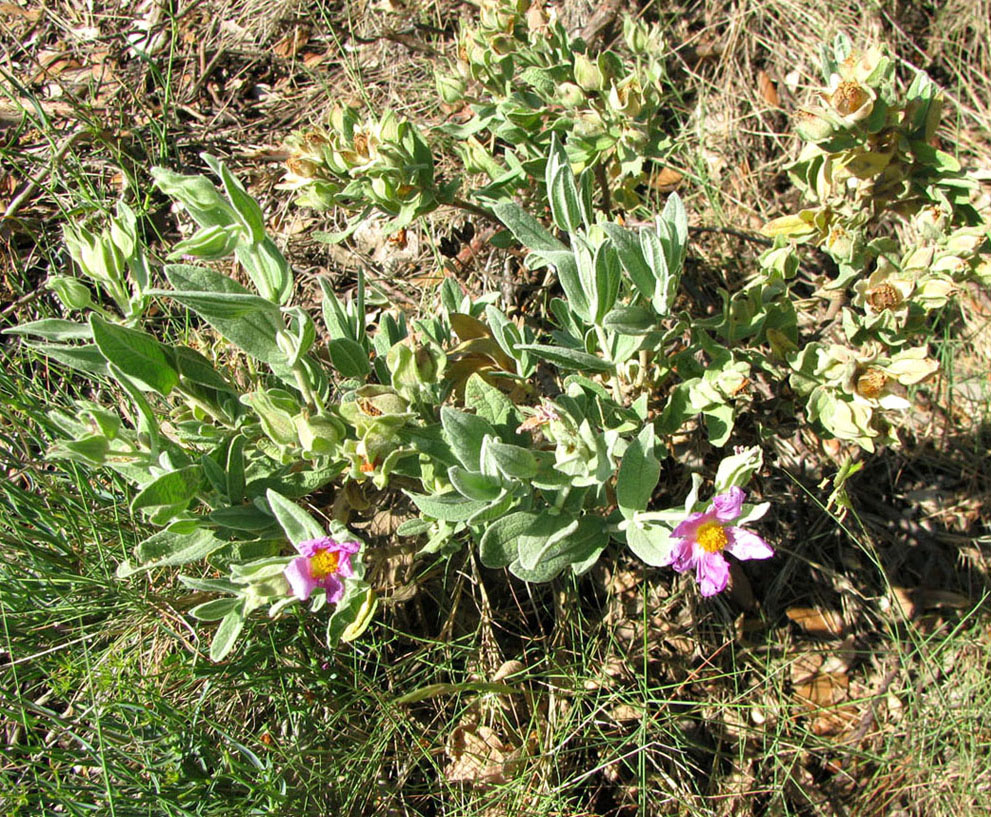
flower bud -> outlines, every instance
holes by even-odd
[[[943,307],[956,290],[954,283],[949,279],[939,276],[928,277],[928,278],[919,285],[913,297],[913,301],[927,309],[933,309]]]
[[[577,52],[574,56],[574,74],[575,82],[583,89],[587,91],[595,91],[602,90],[605,86],[605,81],[602,73],[598,66],[594,63],[585,55]]]
[[[624,114],[632,118],[636,117],[640,113],[642,102],[642,96],[636,76],[632,76],[618,85],[613,84],[609,92],[608,101],[610,107],[614,112]]]
[[[651,39],[646,25],[632,16],[626,15],[623,19],[623,36],[626,43],[631,52],[635,54],[645,54],[651,44]]]
[[[310,417],[306,412],[301,412],[293,418],[296,428],[300,444],[307,454],[321,456],[330,456],[336,454],[340,443],[345,435],[345,429],[342,423],[331,415],[319,414]]]
[[[823,114],[807,109],[801,109],[793,116],[793,127],[798,136],[804,140],[815,143],[824,141],[832,137],[835,132],[835,126]]]
[[[582,111],[578,116],[575,122],[574,129],[574,133],[578,136],[585,139],[592,139],[604,133],[605,127],[601,116],[595,111]]]
[[[577,108],[583,106],[587,100],[585,92],[576,84],[569,82],[565,82],[558,86],[557,92],[559,100],[564,107],[569,108]]]
[[[186,255],[209,260],[222,258],[233,252],[242,238],[243,233],[238,225],[230,225],[226,227],[216,226],[203,228],[189,238],[177,243],[169,254],[169,258],[176,258]]]
[[[972,253],[982,244],[985,239],[984,231],[980,228],[961,228],[950,235],[946,242],[946,248],[952,253],[958,255],[968,255]]]
[[[444,102],[451,105],[455,105],[463,99],[466,88],[466,84],[463,78],[437,72],[435,75],[435,84],[439,95]]]

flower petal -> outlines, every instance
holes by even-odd
[[[308,558],[303,555],[292,560],[285,568],[284,575],[290,586],[295,597],[303,601],[307,600],[318,585],[310,571],[310,563]]]
[[[730,527],[725,529],[729,535],[729,541],[725,549],[738,559],[742,560],[771,558],[774,554],[774,549],[756,534],[741,527]]]
[[[353,576],[354,571],[351,562],[351,552],[339,551],[339,560],[336,575],[347,578]]]
[[[674,544],[668,555],[668,565],[678,572],[684,572],[688,570],[693,566],[694,551],[694,545],[692,540],[686,539],[675,539],[673,536]]]
[[[711,506],[715,513],[715,517],[722,522],[732,521],[739,517],[742,511],[742,506],[746,495],[744,491],[737,486],[733,486],[725,493],[714,497]]]
[[[318,550],[332,550],[337,548],[337,543],[329,537],[324,536],[315,539],[305,540],[295,544],[295,546],[299,553],[308,558],[313,557]]]
[[[361,545],[357,542],[353,541],[347,541],[335,544],[335,549],[345,554],[355,554],[361,549]]]
[[[682,538],[690,540],[694,540],[699,527],[711,518],[711,513],[696,512],[691,514],[684,520],[676,526],[672,532],[671,536],[677,538]]]
[[[334,574],[328,576],[321,582],[321,586],[326,589],[328,603],[335,604],[340,601],[344,594],[344,583]]]
[[[723,591],[728,584],[729,572],[729,566],[724,557],[718,552],[703,554],[696,564],[696,577],[700,587],[701,594],[706,597],[711,596]]]

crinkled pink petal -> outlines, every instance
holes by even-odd
[[[307,600],[318,585],[317,581],[313,577],[310,570],[310,563],[308,558],[303,555],[292,560],[285,568],[284,575],[289,584],[294,596],[303,601]]]
[[[353,567],[351,563],[351,553],[347,552],[340,552],[338,566],[336,573],[339,576],[347,578],[353,576]]]
[[[338,578],[336,574],[331,574],[323,579],[320,583],[320,586],[326,589],[328,602],[333,604],[338,602],[343,597],[344,591],[344,583]]]
[[[700,588],[701,594],[705,597],[711,596],[723,591],[728,584],[729,572],[729,566],[724,557],[719,552],[707,553],[701,555],[696,566],[696,577]]]
[[[677,539],[675,542],[668,555],[668,563],[672,568],[678,572],[684,572],[692,567],[692,563],[694,552],[694,546],[692,541],[688,539]]]
[[[774,555],[774,549],[755,533],[739,527],[727,527],[726,531],[729,539],[725,549],[739,560],[760,559],[767,559]]]
[[[331,537],[320,537],[315,539],[301,541],[295,545],[299,553],[306,557],[311,558],[320,550],[331,550],[336,549],[337,544]]]
[[[671,536],[674,537],[694,541],[699,527],[707,521],[710,521],[712,517],[710,513],[693,512],[673,529]]]
[[[358,542],[350,541],[337,543],[333,549],[337,550],[345,554],[355,554],[360,550],[361,546]]]
[[[714,497],[709,512],[713,511],[716,518],[722,522],[732,521],[738,518],[741,514],[743,501],[746,495],[744,491],[737,486],[733,486],[725,493]]]

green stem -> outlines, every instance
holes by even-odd
[[[501,222],[488,210],[480,206],[459,197],[453,197],[448,204],[454,207],[460,209],[501,226]]]
[[[303,397],[307,409],[313,412],[317,412],[322,411],[323,406],[308,380],[305,371],[301,365],[298,364],[292,368],[298,386]]]
[[[181,385],[177,385],[176,389],[190,404],[199,409],[220,425],[227,427],[231,427],[231,419],[225,414],[216,410],[206,402],[189,391]]]

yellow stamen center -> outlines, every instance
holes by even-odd
[[[696,540],[701,548],[707,552],[712,553],[720,551],[724,549],[728,542],[728,537],[722,525],[715,521],[709,521],[700,526],[696,535]]]
[[[315,580],[321,580],[337,572],[339,561],[339,552],[324,549],[320,549],[310,558],[310,566],[311,574]]]

